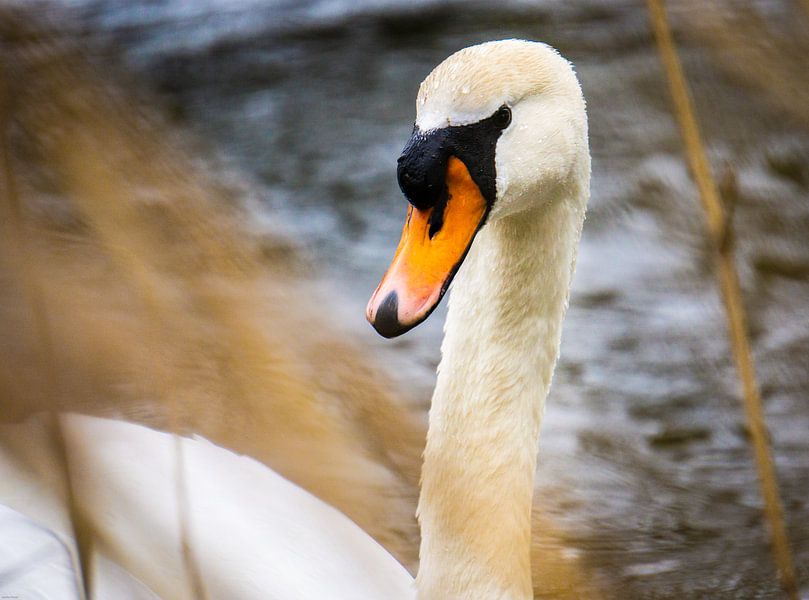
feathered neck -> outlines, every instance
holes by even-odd
[[[530,543],[530,521],[537,446],[541,418],[559,348],[562,320],[565,312],[588,190],[583,184],[538,209],[491,222],[480,231],[456,279],[450,298],[437,382],[431,405],[418,511],[422,532],[418,585],[420,600],[464,598],[531,598]]]

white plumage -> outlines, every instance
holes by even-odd
[[[95,549],[102,557],[93,566],[102,588],[96,598],[114,600],[122,598],[105,589],[122,588],[120,573],[112,565],[118,564],[163,599],[196,600],[182,560],[177,478],[182,476],[186,495],[187,539],[208,598],[302,600],[316,598],[370,599],[415,597],[411,576],[389,553],[343,514],[251,458],[237,455],[200,438],[182,438],[130,423],[71,414],[61,418],[77,503],[90,520],[97,541]],[[59,464],[47,429],[36,419],[24,425],[3,427],[3,442],[16,460],[1,462],[0,469],[4,481],[15,483],[0,490],[0,502],[57,534],[75,554],[60,484]],[[14,593],[13,582],[7,583],[9,593]]]

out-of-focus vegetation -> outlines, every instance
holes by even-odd
[[[35,24],[4,14],[4,33],[15,43],[3,54],[3,141],[5,158],[0,306],[3,326],[0,384],[4,421],[19,419],[41,410],[67,410],[120,417],[185,434],[198,433],[234,450],[257,457],[345,511],[408,564],[413,564],[416,531],[413,508],[423,427],[394,402],[381,372],[371,369],[361,351],[329,324],[328,316],[313,303],[314,288],[289,272],[295,258],[283,240],[253,232],[237,203],[243,192],[211,172],[209,163],[195,160],[191,146],[138,98],[98,77],[70,41]]]

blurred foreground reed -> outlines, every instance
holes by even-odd
[[[198,433],[222,445],[256,457],[343,510],[384,543],[406,563],[412,564],[416,531],[413,510],[422,433],[420,424],[395,403],[386,381],[316,305],[314,287],[292,273],[293,255],[287,243],[251,232],[239,205],[240,191],[220,183],[205,160],[196,160],[188,142],[132,95],[102,81],[68,41],[15,15],[3,14],[4,52],[4,141],[9,163],[4,182],[4,212],[20,207],[17,217],[3,216],[0,310],[4,332],[0,346],[0,387],[4,420],[20,419],[37,411],[72,411],[115,416],[182,433]]]

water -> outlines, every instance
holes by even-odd
[[[381,341],[363,321],[363,307],[394,250],[406,207],[395,183],[395,160],[411,130],[417,86],[434,65],[456,49],[491,38],[526,37],[550,42],[575,63],[588,101],[593,159],[592,197],[558,367],[542,435],[537,489],[547,510],[567,533],[567,542],[621,598],[765,598],[778,596],[752,458],[696,192],[687,175],[667,92],[642,5],[629,2],[515,2],[483,3],[316,0],[275,2],[74,0],[68,3],[88,38],[120,54],[119,58],[162,97],[179,122],[195,130],[252,176],[269,219],[282,223],[347,300],[357,335],[389,358],[394,377],[415,385],[418,409],[425,409],[434,380],[443,311],[397,342]],[[733,59],[711,45],[711,36],[700,16],[675,3],[673,20],[714,164],[721,176],[726,161],[734,166],[739,192],[735,221],[738,261],[789,530],[805,598],[809,596],[809,406],[809,132],[808,123],[741,75]],[[794,34],[788,12],[778,3],[758,2],[754,7],[773,29],[760,35]]]

